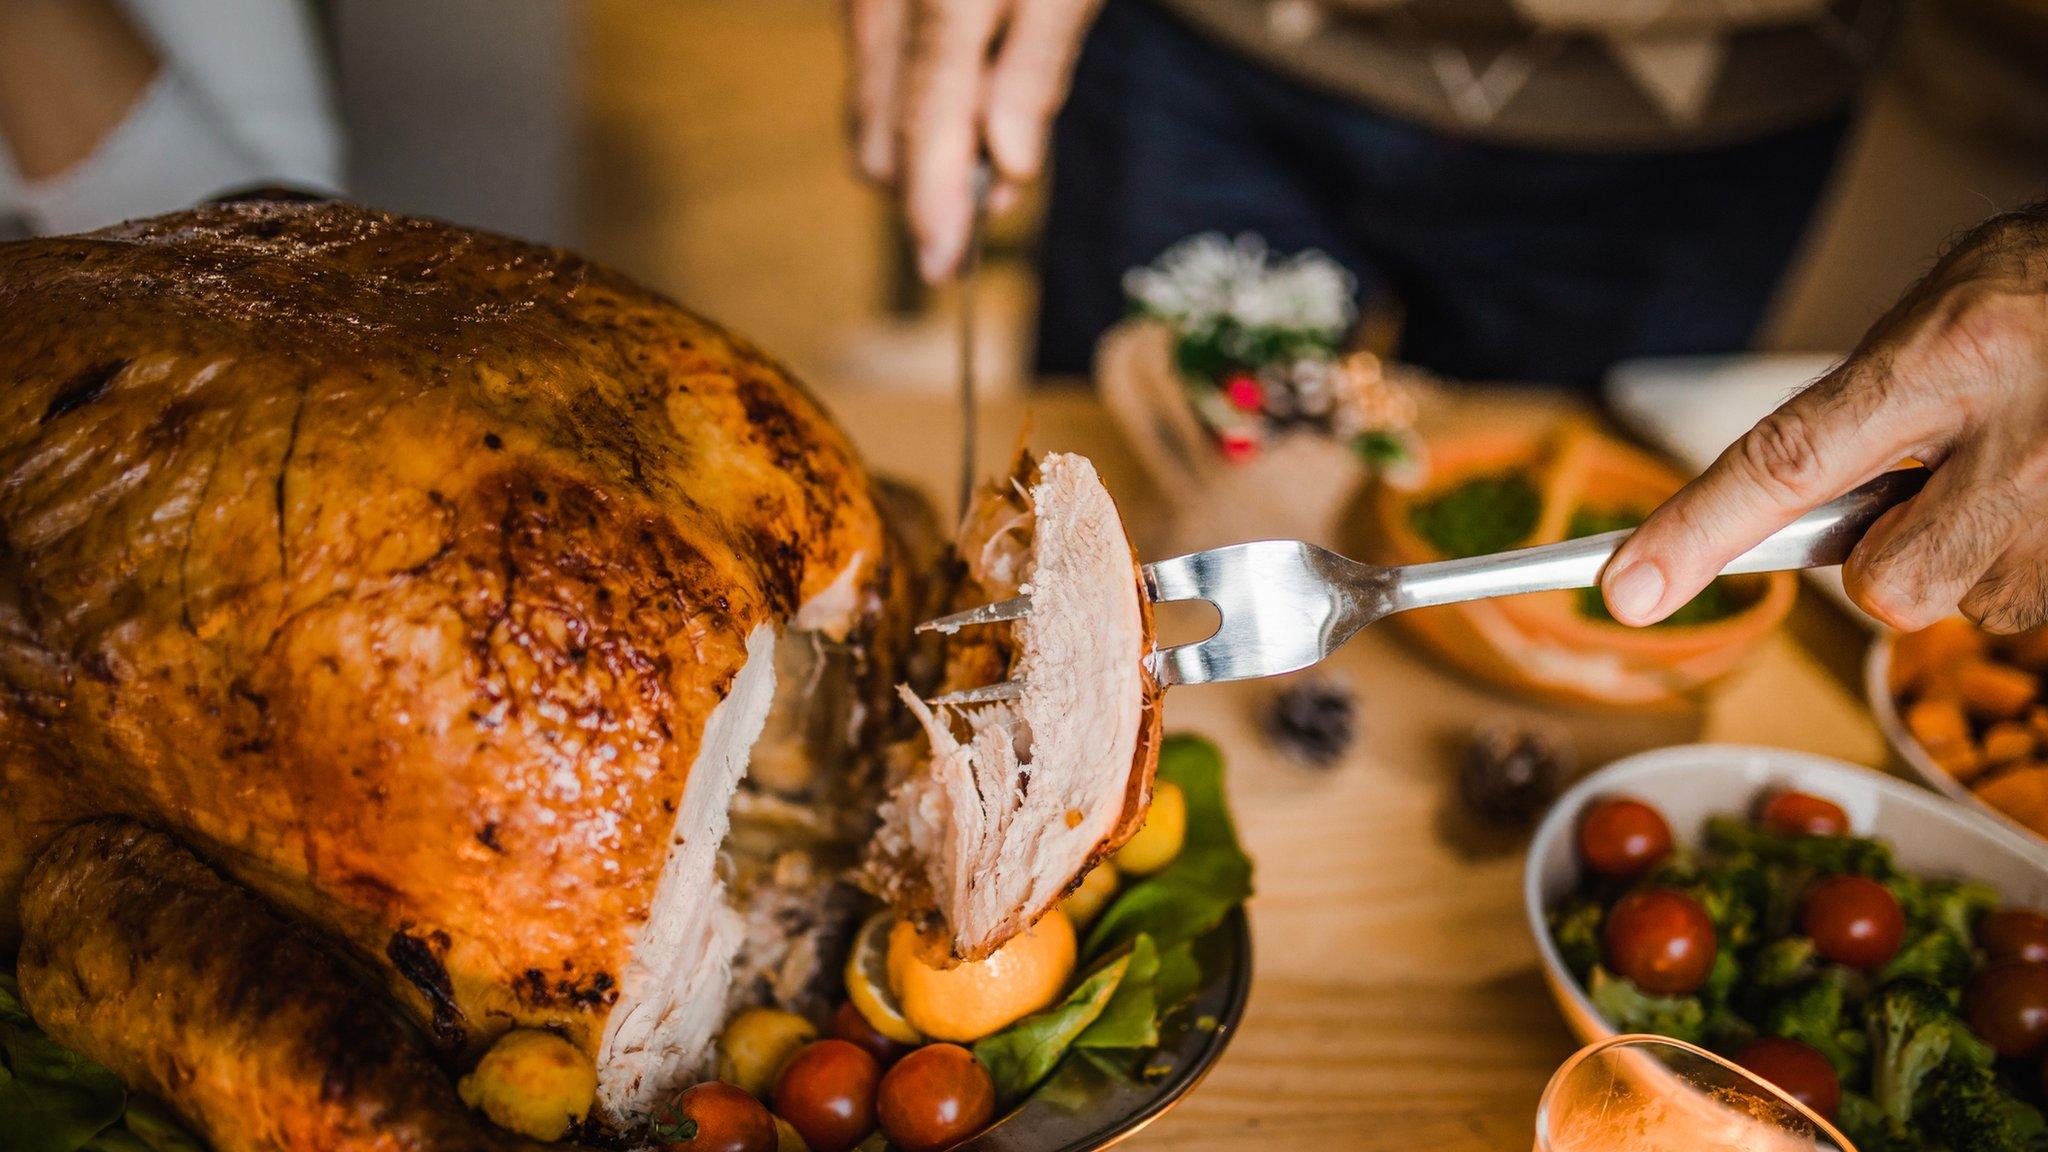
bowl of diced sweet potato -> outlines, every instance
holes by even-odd
[[[1866,666],[1866,686],[1874,715],[1896,753],[1926,784],[1956,799],[1980,806],[2041,838],[2048,839],[2048,628],[2012,636],[1994,636],[1957,616],[1916,632],[1883,637],[1872,646]]]

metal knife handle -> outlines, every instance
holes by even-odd
[[[1491,555],[1413,565],[1391,569],[1395,579],[1391,611],[1539,591],[1566,590],[1596,586],[1604,566],[1633,530],[1627,529],[1552,544]],[[1917,494],[1928,480],[1928,469],[1914,468],[1889,471],[1853,491],[1810,511],[1723,567],[1724,576],[1821,567],[1842,563],[1873,522],[1886,511]]]

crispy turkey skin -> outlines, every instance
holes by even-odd
[[[47,847],[31,874],[21,903],[25,932],[19,975],[39,1021],[56,1040],[112,1069],[129,1085],[164,1100],[218,1152],[318,1149],[322,1152],[517,1152],[537,1147],[495,1129],[465,1108],[450,1085],[391,1014],[381,994],[354,981],[308,930],[284,922],[248,892],[214,872],[164,834],[116,818],[75,826]]]
[[[29,860],[68,823],[111,813],[163,826],[225,872],[338,939],[379,972],[448,1058],[517,1025],[554,1027],[601,1061],[601,1107],[616,1117],[700,1070],[739,935],[712,867],[729,800],[767,705],[773,636],[794,624],[859,641],[886,615],[887,546],[863,470],[843,436],[784,370],[746,343],[617,275],[561,251],[336,203],[223,204],[77,236],[0,245],[0,937],[0,950],[16,943],[18,895]]]

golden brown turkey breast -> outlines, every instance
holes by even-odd
[[[351,947],[381,972],[445,1053],[470,1050],[516,1024],[557,1028],[597,1059],[602,1112],[622,1117],[697,1074],[722,1014],[746,919],[725,900],[718,862],[729,802],[775,696],[775,642],[791,628],[861,646],[888,614],[887,537],[851,447],[785,370],[746,343],[624,279],[561,251],[339,204],[256,202],[212,206],[85,235],[0,245],[0,949],[18,939],[17,894],[32,856],[69,822],[116,813],[168,828],[214,865]]]

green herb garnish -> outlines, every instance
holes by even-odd
[[[1536,527],[1541,515],[1541,492],[1527,477],[1515,471],[1468,479],[1410,508],[1410,524],[1427,542],[1449,557],[1461,558],[1505,551],[1522,544]]]

